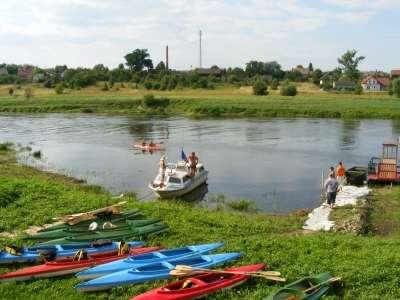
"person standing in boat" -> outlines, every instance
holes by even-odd
[[[336,170],[337,180],[338,181],[340,186],[344,185],[345,181],[345,168],[341,160],[338,165]]]
[[[327,195],[327,204],[331,207],[329,208],[334,208],[337,193],[339,188],[339,184],[334,175],[335,174],[330,174],[329,178],[326,180],[324,185]]]
[[[194,176],[196,172],[196,168],[199,160],[198,161],[198,157],[195,154],[195,152],[193,152],[189,155],[188,159],[189,169],[189,176],[193,177]]]
[[[160,187],[163,187],[164,185],[165,176],[167,165],[166,159],[165,155],[163,155],[160,160],[159,163],[159,173],[161,177],[161,180]]]

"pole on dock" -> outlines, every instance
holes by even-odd
[[[324,171],[322,171],[321,178],[321,193],[320,197],[322,201],[325,201],[326,195],[325,196],[324,181]]]

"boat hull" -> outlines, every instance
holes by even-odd
[[[174,269],[176,265],[186,265],[199,268],[208,268],[217,265],[223,264],[229,261],[236,259],[241,256],[241,253],[220,253],[222,254],[206,255],[201,255],[187,258],[177,259],[165,262],[145,265],[131,269],[113,273],[105,276],[81,283],[76,286],[76,290],[85,292],[112,289],[114,287],[135,284],[150,281],[171,278],[169,272]]]
[[[250,276],[236,274],[218,273],[206,273],[190,278],[180,280],[163,287],[152,290],[132,298],[130,300],[186,300],[199,298],[225,289],[232,288],[241,284],[248,280]],[[262,270],[266,265],[262,263],[260,264],[250,265],[239,267],[226,269],[226,271],[241,272],[253,272]],[[187,288],[182,288],[187,280],[190,280],[193,285]]]
[[[92,279],[111,274],[112,273],[134,268],[134,267],[148,264],[155,263],[181,258],[210,253],[211,252],[223,246],[223,243],[210,243],[212,244],[195,245],[179,248],[162,250],[148,255],[140,255],[120,260],[110,263],[105,264],[76,274],[76,277],[81,280],[85,280]]]
[[[120,243],[115,242],[97,247],[93,247],[90,243],[83,243],[67,245],[59,245],[39,246],[28,248],[24,248],[21,255],[12,255],[8,253],[4,252],[0,252],[0,264],[4,264],[21,263],[41,261],[42,259],[40,255],[39,250],[50,250],[55,252],[56,256],[55,260],[68,259],[72,259],[77,251],[81,249],[85,249],[89,255],[95,255],[113,253],[118,249]],[[134,241],[132,242],[127,242],[131,248],[141,246],[145,243],[141,241]]]
[[[161,199],[169,199],[176,198],[180,197],[189,193],[198,187],[207,182],[208,176],[208,172],[206,171],[198,177],[193,179],[192,180],[188,185],[183,188],[177,189],[159,189],[155,188],[150,185],[149,184],[149,188],[153,190],[157,197]]]
[[[145,247],[141,248],[131,249],[130,253],[125,255],[118,255],[118,250],[111,254],[107,254],[90,257],[86,260],[76,261],[69,259],[65,259],[61,261],[47,262],[41,265],[24,268],[16,271],[0,275],[0,281],[4,282],[7,281],[24,281],[32,279],[44,278],[48,278],[68,275],[76,273],[98,265],[125,258],[131,255],[137,255],[159,250],[161,247]]]

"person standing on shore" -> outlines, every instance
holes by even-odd
[[[337,180],[338,181],[340,186],[342,186],[345,182],[345,168],[341,160],[338,165],[336,170]]]
[[[330,207],[331,209],[334,208],[336,197],[339,188],[339,184],[334,175],[335,174],[330,174],[329,178],[326,180],[324,185],[327,195],[327,203]]]

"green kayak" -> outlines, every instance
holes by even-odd
[[[37,234],[27,237],[28,239],[41,240],[45,240],[56,239],[66,237],[70,237],[85,234],[91,234],[94,232],[110,232],[115,231],[128,230],[132,228],[141,227],[160,222],[160,219],[139,219],[137,220],[134,219],[130,220],[124,220],[123,222],[119,222],[116,224],[112,224],[116,227],[102,229],[101,224],[98,229],[94,230],[90,230],[87,228],[82,229],[73,227],[63,229],[59,229],[50,231],[38,232]]]
[[[38,232],[44,232],[56,230],[69,228],[80,229],[87,229],[89,225],[93,222],[101,223],[108,222],[108,221],[116,225],[118,225],[115,223],[120,223],[120,225],[126,221],[128,219],[136,218],[142,216],[142,214],[138,209],[134,209],[132,210],[127,211],[120,213],[122,214],[115,214],[107,217],[99,216],[95,219],[89,220],[84,221],[74,225],[70,225],[66,223],[59,224],[48,227],[44,229],[39,230]]]
[[[37,246],[44,246],[60,244],[62,245],[69,244],[77,244],[85,242],[90,242],[96,240],[110,240],[114,241],[129,240],[133,238],[141,238],[151,234],[154,234],[166,231],[168,227],[161,223],[155,223],[146,226],[112,231],[95,231],[90,234],[82,234],[74,236],[70,236],[58,239],[52,240],[38,244]]]
[[[327,294],[331,286],[330,279],[333,278],[329,273],[324,273],[314,276],[305,277],[301,279],[289,284],[282,288],[278,290],[267,298],[265,299],[268,300],[316,300]],[[311,287],[315,286],[315,288]]]

